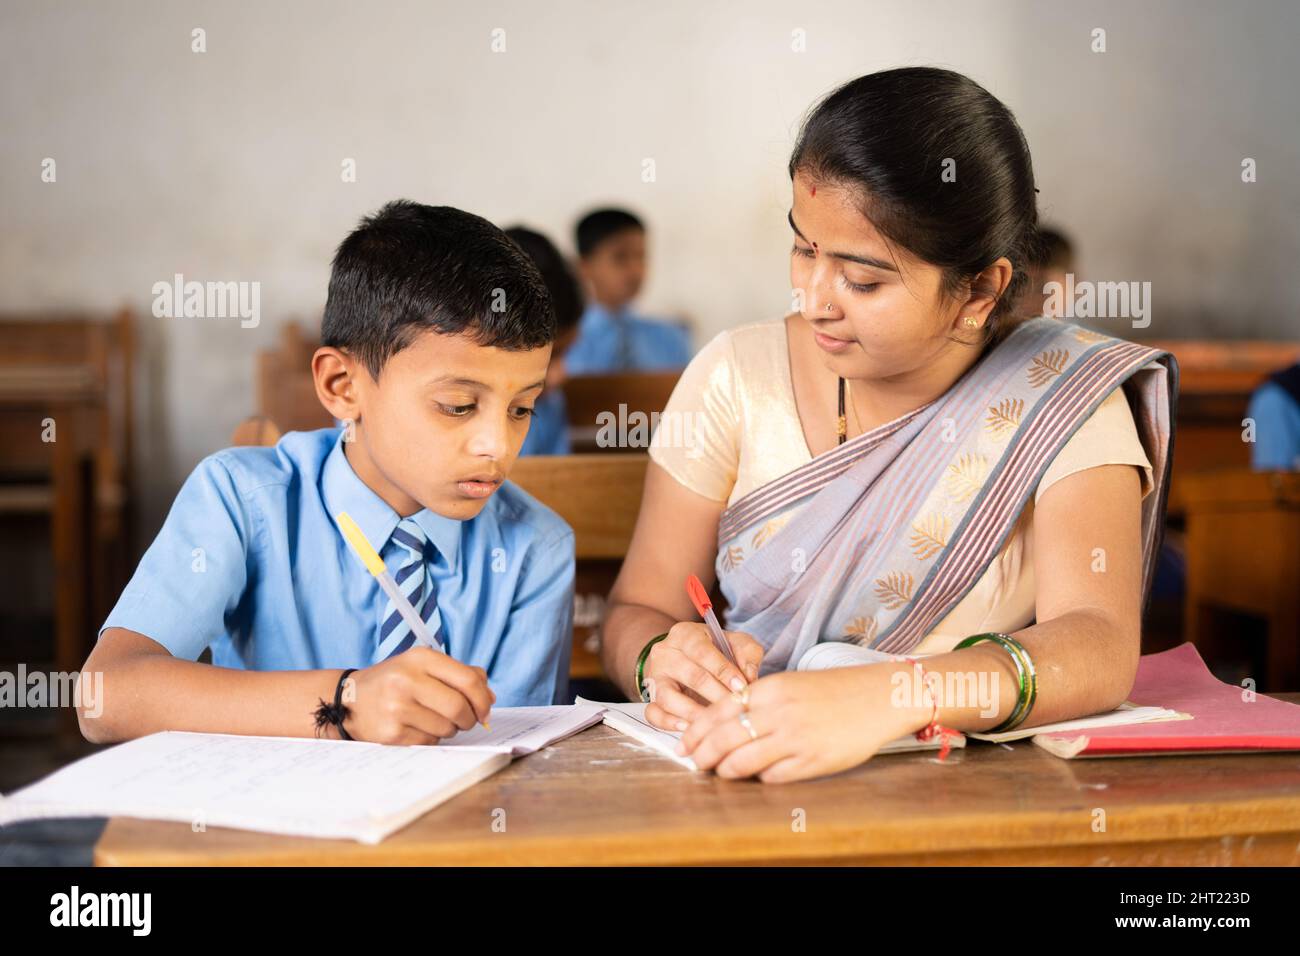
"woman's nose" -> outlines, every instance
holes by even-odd
[[[815,263],[808,274],[805,284],[801,314],[807,319],[824,318],[829,314],[833,314],[833,309],[827,310],[827,303],[834,304],[833,289],[827,270],[820,268],[820,264]]]

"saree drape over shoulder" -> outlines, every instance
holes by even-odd
[[[937,400],[859,436],[732,501],[720,518],[716,567],[722,592],[728,601],[727,628],[752,634],[767,648],[763,673],[795,666],[803,652],[819,641],[851,641],[886,652],[910,652],[971,588],[998,553],[1049,466],[1074,433],[1112,392],[1123,387],[1155,485],[1142,501],[1143,597],[1148,599],[1161,540],[1172,448],[1172,420],[1177,391],[1177,366],[1170,354],[1054,319],[1038,318],[1020,325]]]

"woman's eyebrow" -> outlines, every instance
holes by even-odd
[[[824,250],[826,254],[838,259],[871,267],[890,272],[899,273],[898,268],[891,263],[874,257],[863,256],[847,253]],[[790,226],[797,236],[805,241],[808,241],[793,220],[792,210],[789,210],[787,216]]]

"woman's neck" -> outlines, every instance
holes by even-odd
[[[944,395],[981,356],[980,349],[954,344],[932,360],[912,370],[883,378],[849,379],[849,396],[864,431],[898,418]],[[828,374],[835,376],[834,372],[827,368]]]
[[[849,378],[846,397],[849,439],[894,420],[942,396],[981,356],[982,350],[953,343],[927,361],[910,370],[882,378]],[[838,375],[826,365],[823,354],[816,344],[807,321],[795,314],[787,319],[787,337],[791,350],[791,368],[796,408],[810,453],[814,457],[836,446],[835,423],[837,419]]]

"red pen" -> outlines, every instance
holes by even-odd
[[[719,623],[707,593],[702,583],[696,575],[692,574],[687,577],[686,586],[688,594],[697,611],[703,619],[715,645],[742,675],[742,680],[745,676]]]

